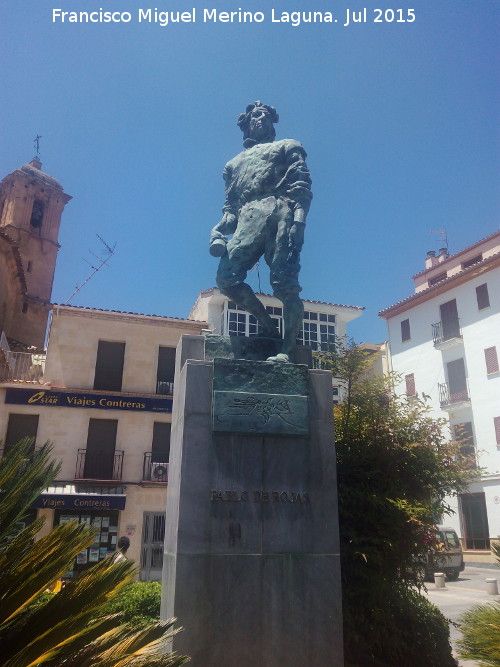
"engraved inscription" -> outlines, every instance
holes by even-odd
[[[256,502],[269,502],[292,503],[310,503],[310,492],[304,492],[277,491],[253,490],[251,493],[245,490],[241,491],[234,490],[226,490],[212,489],[210,493],[210,501],[237,502],[245,502],[249,501]]]
[[[252,396],[243,398],[233,397],[233,403],[227,406],[225,410],[218,415],[218,419],[222,421],[238,416],[256,416],[260,423],[267,424],[273,415],[291,426],[295,425],[287,419],[286,415],[293,415],[294,413],[290,406],[290,400],[283,396],[269,397],[263,399]]]

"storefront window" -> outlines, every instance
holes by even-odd
[[[71,521],[76,521],[81,524],[84,523],[94,528],[96,530],[93,544],[88,548],[79,553],[73,565],[72,570],[65,574],[63,578],[71,578],[95,563],[98,562],[115,551],[118,537],[118,531],[119,511],[96,512],[88,511],[62,510],[56,510],[54,517],[54,526],[61,524],[65,524]]]

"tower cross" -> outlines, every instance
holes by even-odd
[[[34,144],[36,151],[37,158],[39,155],[39,141],[42,137],[41,135],[37,134],[34,140]]]

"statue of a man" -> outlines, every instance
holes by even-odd
[[[300,142],[289,139],[275,141],[275,130],[273,124],[280,118],[274,108],[257,101],[247,106],[246,112],[239,116],[238,125],[244,133],[244,150],[226,164],[223,174],[226,192],[226,198],[221,219],[211,232],[210,254],[221,257],[216,279],[220,291],[245,310],[255,316],[260,325],[262,336],[279,337],[276,325],[249,285],[244,282],[248,272],[263,255],[270,269],[270,277],[273,294],[283,302],[284,336],[281,352],[270,360],[287,362],[303,320],[303,305],[299,295],[301,288],[298,281],[300,254],[303,243],[305,222],[312,197],[310,176],[305,160],[306,154]],[[234,234],[228,242],[226,234]]]

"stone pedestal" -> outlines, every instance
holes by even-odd
[[[213,431],[213,362],[205,360],[204,337],[183,336],[178,348],[169,472],[161,618],[177,617],[184,630],[174,638],[174,650],[191,655],[193,667],[339,667],[343,665],[341,596],[335,460],[333,437],[331,373],[306,369],[309,435],[278,435],[256,432],[240,434]]]

